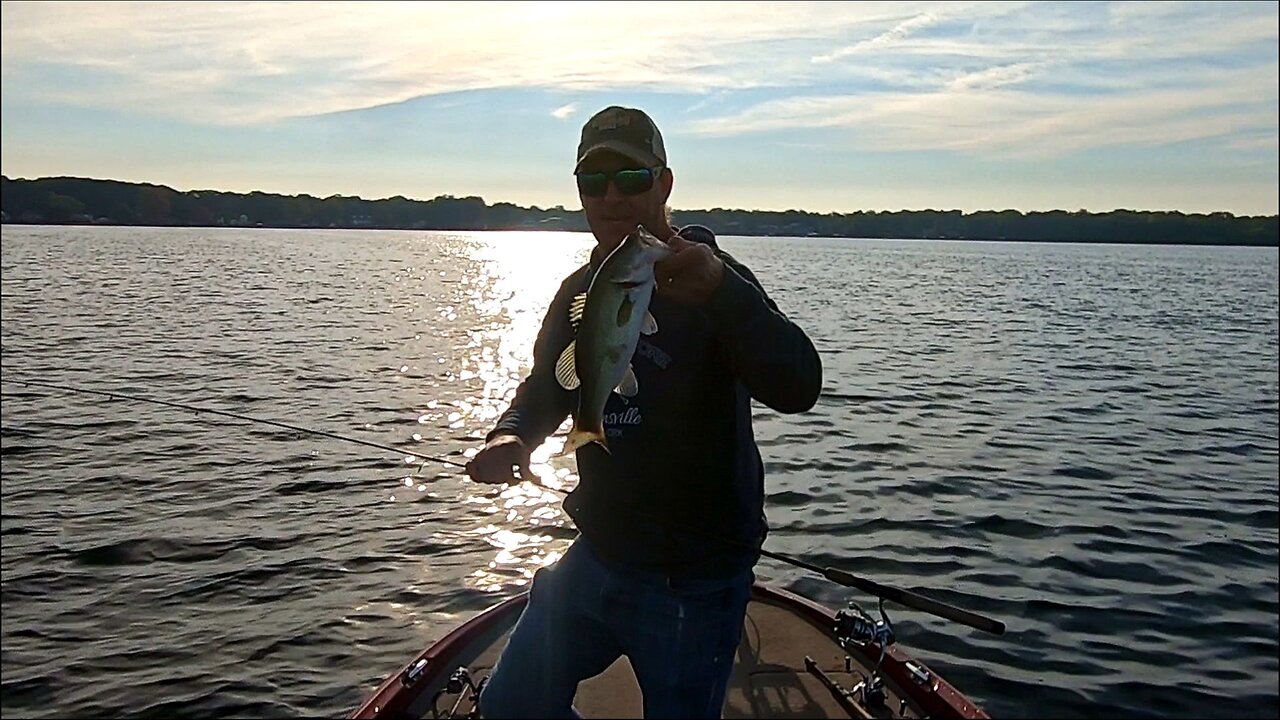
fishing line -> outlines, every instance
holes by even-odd
[[[26,380],[16,380],[5,378],[4,382],[28,386],[35,386],[70,392],[90,394],[116,399],[121,399],[170,407],[192,412],[218,415],[246,422],[263,424],[362,445],[417,458],[462,468],[467,467],[464,463],[383,444],[292,424],[271,420],[200,406],[155,399],[116,391],[103,391],[68,385]],[[1,397],[17,397],[22,394],[0,392]]]

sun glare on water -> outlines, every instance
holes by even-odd
[[[484,438],[511,400],[519,384],[532,368],[534,344],[549,306],[563,279],[586,260],[594,241],[587,234],[555,232],[476,233],[466,247],[475,275],[466,279],[458,315],[472,320],[457,372],[468,388],[469,397],[449,416],[452,428],[465,429],[471,437]],[[488,563],[475,571],[469,580],[486,591],[527,583],[537,568],[555,562],[568,542],[539,530],[564,523],[560,505],[563,495],[524,482],[501,489],[466,484],[466,502],[483,508],[491,522],[476,530],[496,551]],[[532,453],[531,469],[547,487],[570,490],[577,480],[574,459],[552,457],[563,448],[564,436],[552,436]],[[479,440],[466,454],[471,457],[479,448]]]

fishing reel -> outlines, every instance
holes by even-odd
[[[853,644],[861,645],[875,643],[881,647],[882,655],[885,649],[896,641],[892,625],[884,609],[884,600],[879,601],[880,620],[873,618],[854,602],[850,601],[849,608],[838,611],[836,615],[835,638],[845,651],[850,651]]]
[[[435,695],[432,700],[432,718],[479,718],[478,702],[479,696],[489,678],[485,677],[477,684],[473,682],[466,667],[462,666],[456,669],[444,685]],[[447,713],[441,713],[438,704],[440,698],[445,694],[456,695],[457,699]],[[466,698],[471,700],[471,710],[462,715],[457,714],[462,703]],[[463,693],[469,690],[469,694]]]
[[[855,652],[855,645],[860,652],[862,646],[869,644],[879,645],[879,656],[869,675],[859,682],[850,693],[866,708],[878,708],[884,704],[885,698],[884,682],[878,671],[889,646],[893,645],[896,639],[891,623],[884,608],[884,602],[881,598],[878,608],[882,619],[874,619],[855,602],[850,601],[849,608],[838,611],[836,615],[835,638],[843,650],[849,653]],[[852,671],[851,658],[846,656],[846,672]]]

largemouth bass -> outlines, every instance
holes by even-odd
[[[576,329],[576,337],[561,354],[556,366],[556,378],[566,390],[580,389],[573,425],[561,455],[567,454],[588,443],[595,442],[607,448],[602,417],[607,398],[614,390],[626,397],[634,397],[639,389],[631,364],[640,336],[657,332],[657,325],[648,310],[655,286],[654,264],[674,253],[666,244],[639,225],[607,257],[597,271],[585,293],[578,296],[570,309],[570,322]]]

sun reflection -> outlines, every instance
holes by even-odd
[[[486,542],[495,548],[496,552],[485,568],[474,571],[470,579],[478,588],[493,592],[507,585],[522,586],[532,578],[537,569],[552,564],[562,556],[562,552],[547,547],[553,540],[552,536],[517,532],[497,524],[491,524],[477,529],[476,533],[484,536]]]
[[[548,307],[564,277],[586,260],[594,241],[588,234],[547,232],[468,233],[454,250],[457,261],[471,268],[467,275],[454,280],[448,299],[440,304],[437,316],[451,324],[440,327],[463,330],[453,357],[437,359],[448,368],[440,376],[466,388],[466,396],[453,402],[430,402],[418,412],[418,424],[435,423],[475,442],[461,454],[473,458],[483,438],[513,397],[515,390],[531,368],[533,346]],[[547,532],[568,522],[561,511],[562,494],[576,483],[576,467],[572,458],[556,457],[566,441],[563,436],[550,438],[532,453],[530,468],[545,488],[526,482],[511,485],[494,494],[495,488],[465,484],[463,502],[476,506],[484,515],[486,524],[473,530],[495,549],[493,557],[469,577],[469,582],[489,592],[526,584],[538,568],[556,561],[569,540]],[[442,270],[441,276],[447,284],[451,280]]]

